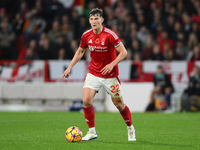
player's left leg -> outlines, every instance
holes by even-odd
[[[117,108],[122,116],[124,120],[127,125],[128,133],[128,140],[131,141],[136,141],[135,130],[133,126],[132,121],[131,114],[129,109],[124,103],[122,95],[122,88],[120,83],[119,78],[109,78],[111,79],[106,79],[103,81],[103,85],[105,89],[111,96],[112,100],[114,104]]]
[[[119,111],[122,116],[124,120],[127,125],[128,135],[128,141],[136,141],[135,129],[134,128],[132,123],[132,119],[130,111],[128,107],[128,106],[125,105],[123,99],[122,95],[121,97],[117,98],[111,97],[114,104]]]

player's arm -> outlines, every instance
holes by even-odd
[[[101,72],[103,75],[107,74],[112,71],[113,67],[123,60],[127,55],[127,52],[122,42],[116,49],[119,53],[116,59],[109,64],[104,67],[101,71]]]
[[[69,77],[69,74],[74,65],[82,58],[86,50],[87,49],[84,49],[80,47],[79,47],[74,56],[69,66],[65,71],[62,76],[62,79],[64,79],[64,77],[67,78]]]

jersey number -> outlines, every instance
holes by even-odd
[[[114,85],[110,86],[111,90],[112,93],[116,93],[120,91],[119,89],[119,85],[118,83],[115,87]]]

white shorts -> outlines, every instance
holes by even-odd
[[[122,89],[119,79],[115,77],[113,78],[105,78],[97,77],[93,75],[90,73],[88,73],[86,77],[85,82],[83,88],[89,88],[93,89],[97,91],[99,91],[99,89],[103,86],[107,93],[111,95],[111,97],[116,98],[120,98],[122,95]]]

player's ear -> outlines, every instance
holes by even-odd
[[[104,18],[102,18],[101,21],[102,24],[104,22]]]

